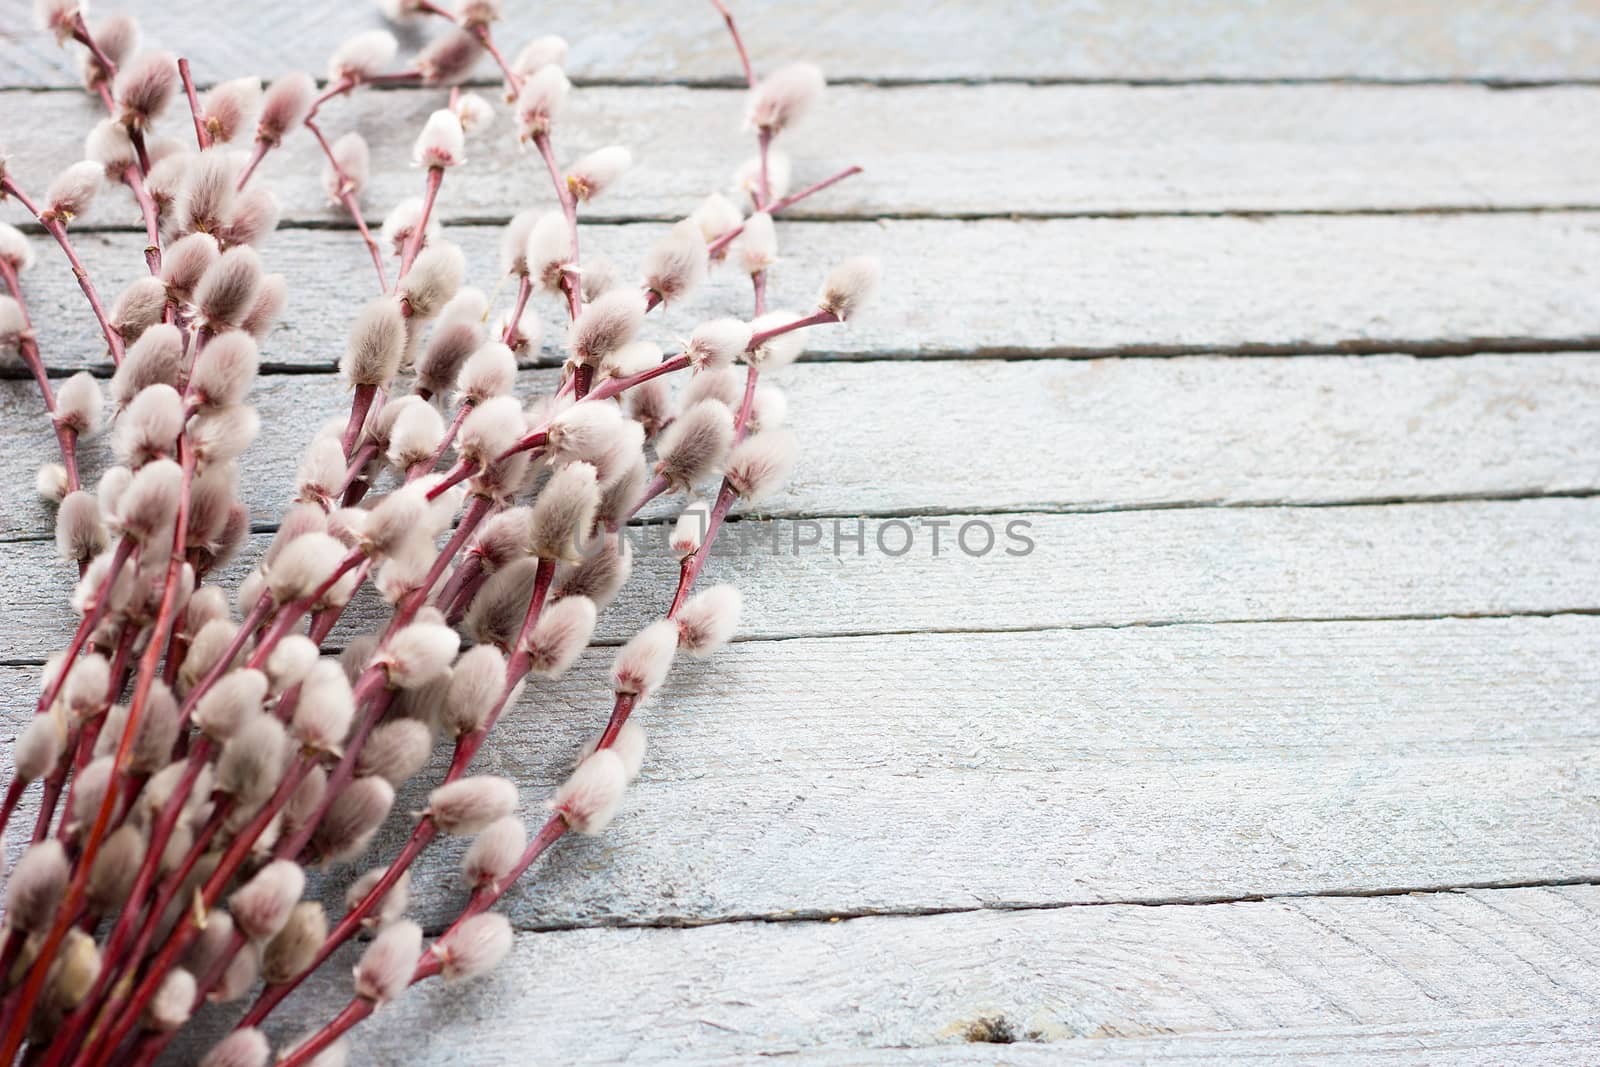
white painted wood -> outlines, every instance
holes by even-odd
[[[789,424],[806,444],[800,472],[787,490],[762,503],[762,513],[781,516],[884,515],[982,510],[1097,510],[1213,504],[1315,504],[1421,498],[1582,493],[1600,490],[1600,356],[1569,354],[1448,359],[1307,357],[1236,360],[1212,357],[1093,361],[804,363],[773,376],[790,398]],[[349,391],[330,375],[274,375],[261,378],[252,395],[266,429],[244,458],[241,488],[258,524],[275,523],[292,494],[295,463],[319,422],[348,410]],[[34,494],[32,471],[56,446],[33,382],[0,380],[0,538],[50,536],[54,513]],[[106,434],[85,443],[80,455],[91,477],[113,461]],[[528,398],[554,389],[555,370],[524,371],[518,391]],[[675,514],[677,498],[645,515]]]
[[[802,4],[749,0],[734,6],[756,64],[766,69],[793,58],[814,58],[836,77],[892,80],[1026,78],[1186,80],[1219,78],[1542,79],[1593,78],[1600,69],[1595,11],[1580,0],[1474,0],[1470,3],[1429,0],[1398,6],[1377,0],[1260,3],[1244,9],[1225,0],[1154,0],[1104,5],[1085,0],[1040,4],[1014,0],[980,5],[946,4],[933,8],[903,0],[810,0]],[[536,34],[561,33],[573,43],[568,63],[577,77],[606,80],[735,82],[741,73],[721,22],[708,6],[691,4],[662,10],[610,0],[569,8],[510,5],[496,35],[511,51]],[[371,3],[322,6],[306,0],[228,11],[195,0],[128,0],[117,7],[139,14],[150,40],[192,58],[201,80],[302,68],[321,74],[332,48],[353,32],[384,25]],[[19,32],[0,43],[0,68],[6,85],[74,85],[71,68],[46,36],[26,32],[25,8],[18,8]],[[409,45],[439,32],[435,22],[404,34]],[[486,58],[478,71],[488,77],[492,66]]]
[[[1600,608],[1600,548],[1592,534],[1600,517],[1600,498],[1314,508],[1187,509],[1064,515],[1038,513],[879,520],[865,524],[865,554],[843,539],[856,532],[856,520],[840,520],[841,554],[835,555],[831,519],[819,545],[808,545],[814,530],[801,521],[735,523],[705,569],[704,583],[733,582],[745,596],[740,635],[750,639],[930,630],[975,631],[1070,627],[1110,627],[1195,622],[1402,617],[1588,611]],[[50,542],[20,542],[9,546],[3,577],[12,592],[0,606],[0,663],[41,662],[63,645],[76,620],[65,603],[75,574],[57,560]],[[623,639],[666,609],[678,574],[678,559],[660,544],[661,526],[640,543],[632,578],[596,632],[604,639]],[[368,590],[353,603],[334,641],[387,619]],[[223,576],[232,589],[269,539],[261,534]],[[968,555],[954,541],[968,523],[967,545],[976,554],[987,526],[995,531],[995,548],[983,556]],[[935,557],[931,522],[947,522]],[[894,557],[910,535],[913,548]]]
[[[1288,893],[1361,892],[1599,878],[1592,712],[1600,680],[1591,652],[1600,621],[1575,617],[1193,626],[1017,634],[918,635],[743,643],[707,662],[683,662],[641,719],[654,738],[645,769],[615,825],[600,838],[567,840],[505,905],[520,927],[664,924],[1106,902],[1200,901]],[[608,650],[593,650],[566,680],[533,686],[473,766],[515,779],[530,821],[609,711]],[[461,898],[453,872],[466,843],[442,840],[419,861],[415,915],[427,925],[445,922]],[[354,875],[397,849],[408,811],[418,811],[446,765],[442,746],[432,767],[403,789],[392,819],[367,859],[329,873],[324,886],[333,898]],[[29,671],[4,670],[10,735],[26,712]]]
[[[1196,353],[1424,352],[1429,354],[1600,346],[1600,312],[1591,296],[1600,281],[1600,215],[1556,212],[1491,215],[1091,219],[1044,221],[907,221],[779,225],[782,262],[771,283],[773,305],[806,309],[830,266],[856,254],[880,256],[886,275],[880,305],[854,324],[820,330],[812,346],[814,358],[1065,356]],[[268,366],[334,367],[360,296],[377,284],[363,246],[350,232],[288,231],[273,236],[262,253],[268,268],[300,280],[283,322],[264,348]],[[44,357],[52,368],[105,364],[90,315],[59,254],[41,247],[40,264],[25,279]],[[749,312],[748,284],[720,270],[707,288],[648,325],[649,336],[670,344],[705,316]],[[93,233],[82,236],[83,258],[108,298],[143,271],[139,237]],[[665,223],[589,228],[584,245],[633,271]],[[471,283],[495,287],[497,228],[462,226],[449,231],[467,253]],[[556,357],[559,309],[547,300],[546,356]]]
[[[1201,86],[1171,87],[994,85],[988,86],[838,87],[784,143],[796,166],[796,187],[859,163],[867,172],[789,210],[790,217],[983,216],[1161,212],[1406,210],[1593,206],[1600,203],[1600,88],[1567,87],[1509,92],[1474,86]],[[597,87],[576,91],[555,137],[565,163],[606,144],[625,143],[635,155],[634,168],[582,211],[591,221],[681,217],[709,191],[732,187],[733,170],[753,152],[751,136],[739,126],[744,97],[736,90]],[[362,93],[327,104],[319,114],[328,137],[358,129],[372,147],[373,174],[363,198],[374,223],[402,198],[416,195],[420,180],[412,161],[414,139],[428,113],[445,99],[441,89]],[[470,141],[467,163],[449,172],[438,209],[446,220],[502,219],[526,205],[554,205],[542,162],[517,146],[504,108],[493,125]],[[82,133],[101,117],[100,101],[82,94],[0,93],[0,110],[17,116],[10,139],[28,141],[31,151],[13,161],[22,181],[36,189],[82,154]],[[328,203],[321,179],[324,158],[309,132],[300,132],[266,160],[257,179],[280,197],[286,220],[345,223],[345,209]],[[130,193],[109,191],[88,225],[139,225]],[[163,128],[189,141],[188,110],[175,108]]]
[[[1600,1039],[1591,1019],[1600,986],[1591,933],[1598,892],[1589,886],[1349,899],[1287,899],[1193,907],[1094,907],[1018,913],[860,919],[841,924],[739,924],[692,931],[599,930],[523,935],[499,970],[469,985],[421,985],[363,1025],[354,1063],[520,1064],[530,1062],[745,1063],[758,1056],[797,1056],[802,1063],[1221,1063],[1325,1057],[1364,1063],[1582,1063],[1592,1059]],[[287,1004],[274,1032],[287,1040],[331,1014],[347,995],[346,953]],[[1009,1046],[968,1044],[973,1026],[1002,1019],[1024,1043]]]

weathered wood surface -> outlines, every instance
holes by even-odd
[[[1206,217],[1032,221],[902,221],[779,225],[783,266],[772,282],[774,306],[808,308],[827,269],[850,255],[873,254],[884,260],[885,301],[853,325],[817,330],[812,358],[1158,355],[1204,352],[1272,354],[1413,351],[1437,355],[1499,350],[1585,348],[1600,345],[1600,214],[1555,212],[1483,215]],[[104,348],[70,273],[42,247],[40,265],[24,277],[44,357],[56,369],[106,365]],[[298,288],[281,324],[263,348],[266,365],[331,368],[336,364],[357,306],[338,286]],[[289,231],[275,235],[263,251],[268,268],[297,277],[377,284],[362,244],[349,232]],[[747,282],[721,270],[704,289],[647,326],[648,335],[669,345],[705,316],[748,310]],[[141,239],[131,234],[83,234],[83,258],[109,297],[140,272]],[[584,245],[633,271],[666,224],[590,227]],[[492,290],[498,227],[460,226],[449,231],[467,253],[471,282]],[[558,357],[558,307],[546,301],[545,356]]]
[[[746,639],[936,630],[971,631],[1069,627],[1116,627],[1195,622],[1559,613],[1600,609],[1600,499],[1556,499],[1360,507],[1189,509],[1082,514],[993,514],[881,520],[838,519],[840,535],[854,535],[860,521],[867,540],[864,555],[848,542],[834,555],[834,519],[815,530],[803,520],[739,523],[705,569],[706,582],[734,582],[745,596],[740,632]],[[73,579],[46,541],[6,545],[13,592],[0,607],[0,663],[41,662],[61,646],[77,620],[65,604]],[[596,632],[603,640],[621,639],[664,611],[678,571],[678,560],[659,543],[660,528],[637,552],[633,577]],[[334,640],[376,626],[386,615],[368,586],[353,604]],[[268,535],[258,535],[221,579],[231,590],[264,548]],[[985,555],[970,555],[956,546],[961,528],[972,524],[966,542],[977,553],[992,530],[995,547]],[[933,523],[943,524],[939,555],[933,555]],[[793,549],[820,532],[820,544]]]
[[[1033,362],[802,363],[777,376],[790,400],[789,424],[808,444],[797,476],[785,490],[762,503],[761,514],[790,517],[930,514],[969,511],[1101,510],[1202,505],[1318,504],[1454,497],[1499,497],[1600,492],[1600,356],[1570,354],[1424,359],[1405,357],[1192,358]],[[274,524],[293,495],[295,464],[320,422],[348,411],[349,391],[332,375],[270,375],[251,394],[266,429],[242,461],[241,491],[258,525]],[[0,538],[50,537],[54,514],[33,493],[33,467],[56,447],[35,386],[30,380],[0,381]],[[113,462],[107,434],[87,441],[79,454],[91,473]],[[518,393],[532,397],[555,388],[556,370],[524,371]],[[679,503],[647,509],[646,517],[674,514]]]
[[[1192,907],[1095,907],[1016,913],[859,919],[839,924],[744,924],[691,931],[594,930],[524,935],[501,971],[475,985],[454,987],[431,981],[367,1022],[355,1063],[519,1064],[544,1061],[724,1064],[777,1054],[808,1064],[1232,1063],[1328,1056],[1359,1063],[1587,1063],[1600,1047],[1592,1017],[1600,986],[1591,928],[1600,894],[1588,886],[1347,899],[1286,899]],[[347,952],[287,1004],[275,1033],[288,1042],[348,995]],[[1021,1043],[1007,1046],[968,1044],[1003,1025]],[[1194,967],[1212,978],[1197,989]]]
[[[616,825],[600,838],[567,840],[505,906],[520,928],[667,924],[1115,902],[1201,901],[1289,893],[1352,893],[1600,878],[1600,829],[1593,818],[1597,619],[1557,618],[1177,626],[1020,634],[909,635],[742,643],[710,662],[685,664],[642,718],[654,736],[650,758]],[[532,687],[474,765],[516,779],[530,821],[609,710],[608,651],[593,650],[565,680]],[[420,860],[416,918],[437,928],[460,902],[454,872],[465,843],[441,840]],[[388,855],[446,765],[442,746],[433,765],[402,791],[389,826],[367,858],[326,876],[332,899],[366,865]],[[4,670],[9,737],[26,714],[33,671]]]
[[[784,138],[801,184],[859,163],[867,172],[788,211],[792,217],[1064,215],[1163,212],[1412,210],[1596,206],[1600,194],[1600,88],[1580,87],[1499,91],[1477,86],[1380,87],[1360,85],[1129,87],[995,85],[980,87],[837,87],[810,121]],[[740,128],[743,96],[734,90],[600,87],[575,92],[556,139],[565,161],[610,143],[629,145],[637,163],[623,179],[583,210],[591,221],[679,217],[711,190],[731,188],[734,165],[751,154],[750,134]],[[359,130],[371,145],[375,167],[363,201],[374,223],[421,184],[411,162],[415,132],[445,97],[442,89],[360,93],[322,108],[325,133]],[[507,111],[470,142],[468,164],[450,173],[440,206],[444,219],[500,219],[525,206],[552,202],[545,170],[534,153],[514,150]],[[0,99],[9,141],[38,145],[14,164],[24,187],[38,189],[82,153],[81,141],[62,132],[86,128],[102,115],[100,102],[83,94],[3,92]],[[309,133],[301,132],[268,158],[257,178],[281,198],[287,221],[346,222],[344,208],[328,204],[321,180],[323,157]],[[131,196],[117,189],[84,222],[92,226],[140,224]],[[187,137],[188,113],[175,107],[164,128]]]
[[[1153,0],[1105,5],[1086,0],[940,5],[935,11],[911,0],[825,0],[799,5],[773,0],[749,0],[735,7],[754,60],[765,67],[789,58],[817,58],[833,77],[879,81],[1026,79],[1153,80],[1338,78],[1420,80],[1456,78],[1508,81],[1590,79],[1600,76],[1600,19],[1584,0],[1424,0],[1399,6],[1380,0],[1294,2],[1282,0],[1242,7],[1224,0]],[[649,13],[621,0],[607,0],[568,8],[507,4],[507,19],[496,27],[497,39],[513,50],[535,34],[563,33],[573,44],[568,64],[576,77],[599,80],[737,83],[740,71],[721,23],[708,5],[687,4]],[[385,25],[371,2],[325,5],[303,0],[235,10],[193,0],[119,5],[140,15],[149,39],[193,59],[197,78],[206,81],[252,72],[270,76],[292,68],[321,73],[333,48],[353,32]],[[25,0],[8,0],[7,38],[0,42],[0,77],[7,86],[75,85],[73,66],[47,37],[31,32]],[[440,31],[438,22],[420,24],[404,38],[413,45]],[[490,78],[493,65],[485,58],[478,72]]]

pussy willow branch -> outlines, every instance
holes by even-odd
[[[67,473],[67,492],[73,492],[80,488],[76,444],[77,432],[56,420],[56,401],[34,334],[32,323],[16,270],[10,260],[0,258],[0,277],[20,310],[23,322],[23,330],[18,346],[21,357],[39,386],[47,412],[51,418],[63,466]],[[5,818],[0,816],[0,831],[5,826]]]
[[[0,175],[0,199],[13,195],[52,237],[67,257],[73,273],[101,328],[114,362],[120,364],[125,353],[122,337],[112,328],[87,270],[79,258],[68,236],[66,226],[57,218],[46,219],[35,205],[8,175]]]

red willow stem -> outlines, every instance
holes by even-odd
[[[123,339],[111,326],[88,272],[79,258],[67,234],[66,226],[58,219],[45,217],[9,176],[0,175],[0,200],[6,195],[14,196],[53,238],[66,256],[76,279],[100,326],[115,363],[120,365],[124,354]]]
[[[561,285],[567,297],[570,318],[575,321],[582,309],[582,286],[578,266],[580,256],[577,223],[577,202],[574,194],[565,181],[555,157],[548,133],[535,134],[534,142],[546,165],[567,223],[570,248],[569,263],[563,266]]]
[[[347,1031],[372,1014],[376,1006],[375,1002],[357,996],[353,998],[329,1023],[295,1047],[289,1054],[277,1060],[276,1067],[303,1067]]]
[[[444,173],[444,167],[434,166],[429,168],[426,179],[422,210],[414,229],[407,239],[397,277],[397,283],[405,278],[422,246],[427,225],[435,204]]]
[[[502,343],[513,348],[521,341],[520,322],[532,291],[531,279],[524,274],[520,280],[516,300],[509,320],[502,335]]]
[[[133,695],[129,701],[125,727],[112,762],[111,777],[83,847],[63,902],[31,968],[17,1007],[17,1015],[8,1027],[0,1051],[0,1063],[12,1063],[22,1042],[31,1012],[43,988],[52,960],[81,908],[86,895],[88,878],[119,799],[121,778],[132,755],[133,745],[155,680],[176,609],[176,591],[184,560],[191,488],[196,461],[194,451],[180,438],[182,478],[174,519],[173,544],[156,619],[149,642],[142,657]]]
[[[147,268],[152,275],[159,276],[161,271],[162,255],[160,243],[160,232],[159,211],[144,182],[143,175],[138,164],[130,164],[123,173],[123,182],[128,186],[140,208],[146,231],[147,245],[144,252]]]
[[[850,177],[863,172],[863,167],[853,165],[833,175],[777,201],[767,209],[767,214],[776,215],[790,206]],[[713,257],[723,250],[744,231],[745,223],[741,224],[712,241],[708,245],[708,254]]]
[[[80,10],[74,17],[72,37],[89,50],[103,73],[102,83],[109,83],[114,81],[117,70],[117,66],[102,49],[94,39]],[[112,106],[108,100],[108,110]]]
[[[737,51],[748,84],[752,89],[756,84],[756,78],[745,47],[733,16],[727,7],[719,0],[711,0],[712,5],[723,18]]]
[[[337,180],[338,198],[352,218],[369,252],[380,280],[380,291],[387,292],[388,286],[381,248],[371,233],[363,216],[349,176],[339,164],[323,132],[309,114],[303,123],[314,136]]]
[[[190,108],[198,147],[203,150],[211,146],[211,138],[203,123],[200,108],[191,74],[189,61],[186,57],[178,59],[177,64],[180,76]]]
[[[353,398],[351,414],[341,438],[341,446],[346,457],[351,457],[353,448],[367,417],[377,391],[377,385],[356,385]]]

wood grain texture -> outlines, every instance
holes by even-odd
[[[1571,617],[1183,626],[1021,634],[908,635],[743,643],[707,662],[683,662],[640,720],[653,732],[651,755],[616,824],[600,838],[565,840],[504,905],[520,928],[674,924],[1115,902],[1203,901],[1261,895],[1370,892],[1600,878],[1594,707],[1600,680],[1591,650],[1600,620]],[[542,805],[609,710],[608,651],[593,650],[565,680],[531,687],[473,765],[517,781],[525,818],[542,819]],[[441,840],[420,859],[414,917],[437,928],[463,899],[453,875],[466,842]],[[364,868],[390,854],[447,762],[442,745],[432,766],[403,788],[389,824],[366,858],[329,872],[319,884],[331,900]],[[9,737],[28,712],[33,671],[4,670]]]
[[[1302,353],[1414,351],[1430,354],[1600,346],[1600,311],[1591,295],[1600,284],[1600,214],[1556,212],[1491,215],[1092,219],[1045,221],[903,221],[779,225],[783,262],[772,281],[774,307],[808,308],[827,269],[851,255],[878,255],[886,270],[882,303],[854,324],[817,331],[811,358],[1070,356],[1202,353]],[[57,255],[44,250],[24,283],[47,364],[63,370],[107,363],[83,297]],[[333,368],[357,308],[346,287],[301,284],[263,354],[269,366]],[[267,267],[295,278],[376,284],[362,244],[350,232],[288,231],[275,235],[262,252]],[[647,326],[648,336],[670,345],[704,317],[748,310],[748,283],[720,270],[710,285]],[[142,271],[137,236],[93,232],[81,236],[83,258],[108,298]],[[666,224],[590,227],[584,246],[632,270]],[[496,281],[496,227],[462,226],[450,230],[468,256],[470,282],[492,290]],[[545,356],[557,355],[559,308],[546,302]],[[970,281],[980,266],[986,280],[979,296]]]
[[[740,632],[746,639],[935,630],[972,631],[1053,627],[1113,627],[1195,622],[1547,613],[1600,610],[1600,546],[1592,535],[1600,516],[1600,498],[1347,507],[1156,510],[1075,515],[1017,514],[879,520],[839,520],[840,554],[835,555],[833,519],[816,532],[804,521],[738,522],[705,568],[706,583],[733,582],[745,596]],[[46,542],[20,542],[9,545],[3,576],[12,593],[0,607],[0,663],[41,662],[61,647],[77,622],[66,603],[73,579]],[[660,542],[661,526],[639,541],[632,578],[596,632],[604,640],[621,640],[664,611],[678,572],[678,560]],[[376,626],[389,614],[368,588],[352,605],[333,640]],[[264,549],[269,535],[256,535],[221,580],[231,590]],[[984,548],[985,529],[994,531],[994,547],[987,554],[968,554],[955,544],[963,526],[972,553]],[[858,532],[867,538],[863,553],[843,538]],[[943,523],[939,554],[933,554],[934,523]]]
[[[1182,358],[1087,361],[804,363],[775,376],[790,398],[789,424],[806,444],[798,477],[760,508],[764,514],[789,517],[914,514],[987,510],[1095,510],[1202,505],[1317,504],[1423,498],[1586,493],[1600,490],[1600,356],[1573,354],[1422,359],[1410,357]],[[293,491],[295,463],[321,421],[348,411],[349,393],[332,375],[272,375],[260,379],[252,395],[265,429],[243,460],[241,487],[257,524],[275,524]],[[34,383],[6,379],[0,382],[0,538],[49,537],[54,515],[33,492],[33,467],[56,447]],[[107,434],[86,441],[79,455],[91,477],[113,462]],[[518,392],[528,398],[555,389],[556,370],[524,371]],[[647,518],[675,514],[678,503],[648,508]]]
[[[692,931],[599,930],[522,936],[500,970],[470,985],[422,985],[363,1025],[354,1063],[520,1064],[530,1062],[745,1063],[758,1056],[795,1056],[803,1063],[1225,1063],[1294,1060],[1321,1055],[1356,1063],[1582,1063],[1598,1046],[1592,1016],[1600,987],[1591,928],[1600,892],[1585,886],[1349,899],[1276,900],[1193,907],[1102,907],[1008,914],[860,919],[832,926],[743,924]],[[327,1015],[348,995],[347,952],[287,1003],[276,1033],[288,1040]],[[982,1021],[1008,1026],[1020,1044],[1002,1046],[966,1043]]]
[[[817,59],[833,77],[879,80],[978,79],[1198,79],[1325,78],[1538,80],[1597,77],[1600,67],[1598,16],[1583,0],[1474,0],[1470,3],[1428,0],[1397,7],[1379,0],[1297,2],[1281,0],[1241,7],[1226,0],[1153,0],[1105,5],[1086,0],[925,5],[903,0],[811,0],[803,4],[750,0],[735,7],[756,65],[765,68],[796,57]],[[707,5],[647,9],[616,0],[569,9],[507,6],[507,20],[496,28],[497,38],[513,50],[533,35],[556,32],[573,42],[569,65],[576,77],[603,80],[736,82],[740,70],[720,21]],[[320,74],[332,49],[353,32],[385,25],[370,2],[329,6],[301,0],[228,12],[196,0],[131,0],[118,7],[139,14],[150,40],[194,59],[197,77],[207,81],[252,72],[270,76],[296,67]],[[10,0],[17,13],[0,53],[5,85],[75,85],[72,67],[47,36],[30,32],[22,0]],[[438,24],[421,24],[405,38],[412,45],[438,32]]]
[[[784,138],[785,149],[795,161],[797,186],[860,163],[867,172],[790,210],[791,217],[976,216],[1205,212],[1473,209],[1592,206],[1600,202],[1600,88],[1569,87],[1508,92],[1473,86],[1245,86],[1131,87],[995,85],[835,89],[812,120]],[[637,161],[627,175],[583,211],[590,221],[681,217],[712,189],[732,188],[733,170],[752,153],[751,137],[740,126],[742,94],[731,90],[599,87],[576,92],[556,136],[560,157],[569,162],[604,144],[626,144]],[[321,126],[330,137],[358,129],[372,146],[373,175],[362,196],[372,222],[419,188],[412,143],[430,111],[445,99],[441,89],[362,93],[324,106]],[[446,221],[502,219],[524,206],[553,204],[538,156],[516,146],[505,109],[494,124],[470,142],[467,164],[450,172],[439,207]],[[82,135],[100,116],[101,104],[83,94],[0,93],[0,110],[16,116],[8,137],[31,145],[14,163],[25,188],[39,188],[82,154]],[[280,197],[286,222],[346,222],[344,208],[328,204],[321,180],[324,156],[304,131],[271,155],[256,179]],[[115,189],[87,220],[88,225],[139,225],[131,195]],[[187,139],[188,111],[175,109],[163,128]]]

